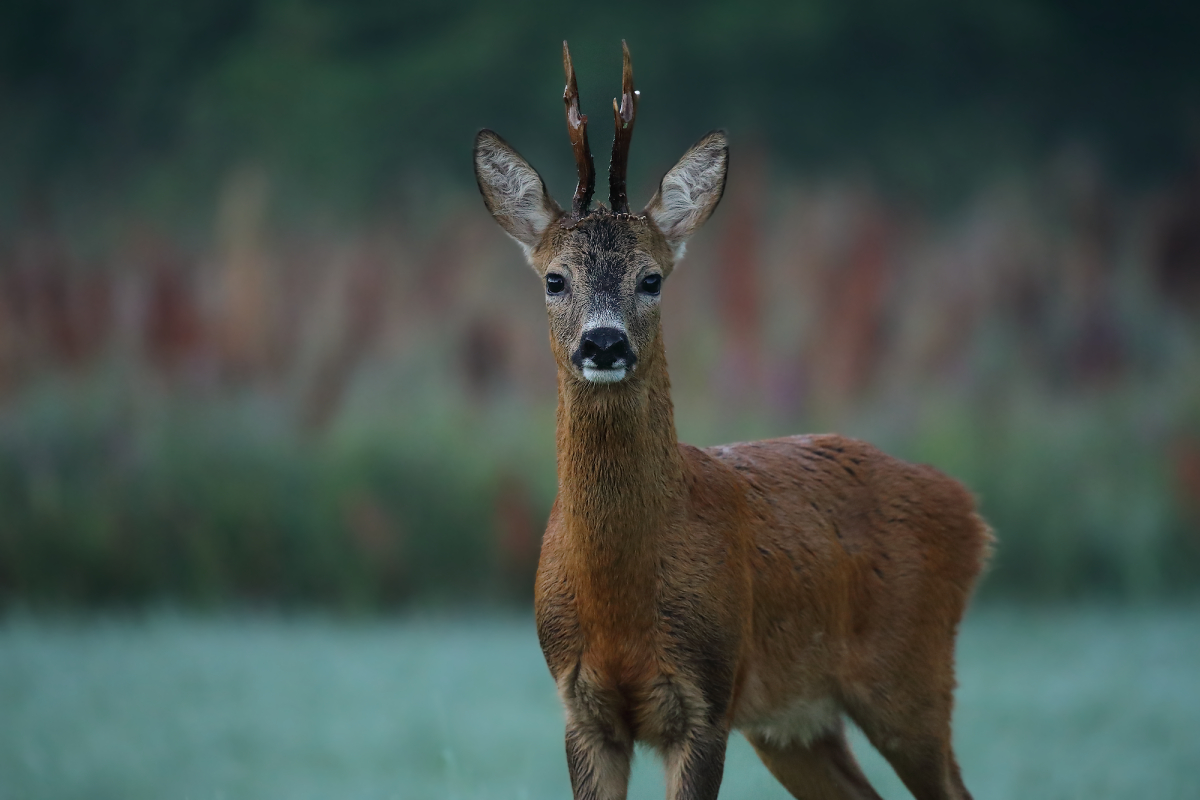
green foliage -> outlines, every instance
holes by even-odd
[[[966,4],[945,0],[582,5],[298,0],[194,0],[184,3],[11,0],[0,5],[0,589],[0,602],[123,603],[169,598],[188,603],[265,602],[377,607],[410,600],[527,594],[531,567],[525,533],[498,533],[498,517],[541,523],[553,492],[552,421],[503,393],[505,380],[533,386],[531,370],[504,376],[522,350],[492,316],[508,284],[488,243],[504,244],[472,196],[470,216],[453,204],[471,191],[470,139],[480,126],[496,128],[538,166],[559,198],[574,181],[562,119],[559,41],[570,39],[599,166],[605,161],[608,102],[619,81],[619,39],[629,39],[643,96],[630,193],[642,198],[687,143],[716,125],[729,128],[736,146],[726,216],[707,272],[720,280],[692,292],[688,340],[703,344],[674,362],[684,437],[699,444],[823,428],[805,399],[822,380],[820,351],[911,375],[889,404],[938,407],[910,429],[890,424],[892,408],[862,414],[866,438],[964,479],[1000,536],[987,593],[1048,597],[1095,593],[1144,598],[1194,586],[1200,567],[1196,489],[1200,480],[1200,440],[1173,376],[1195,373],[1191,319],[1172,323],[1174,299],[1185,309],[1194,215],[1187,190],[1140,203],[1122,184],[1176,174],[1194,149],[1200,89],[1200,5],[1157,0],[1131,4],[1011,0]],[[415,396],[374,414],[341,413],[333,431],[315,437],[291,427],[309,392],[280,387],[274,365],[191,396],[179,377],[193,361],[226,378],[241,368],[213,355],[238,338],[294,369],[285,383],[305,384],[307,364],[343,363],[348,377],[384,316],[397,322],[378,345],[401,361],[420,353],[442,369],[382,375]],[[805,199],[817,171],[936,198],[991,184],[1007,171],[1045,172],[1042,157],[1082,142],[1053,180],[1035,181],[1015,213],[972,213],[943,258],[919,244],[923,217],[908,205],[839,190]],[[755,306],[702,305],[738,269],[764,302],[763,363],[781,372],[776,400],[694,439],[685,428],[689,415],[718,418],[733,407],[703,396],[736,312],[757,326]],[[1093,389],[1071,354],[1112,324],[1116,384]],[[116,391],[98,390],[81,363],[120,351],[138,375]],[[472,346],[497,363],[497,380],[468,402],[458,378]],[[972,376],[934,379],[951,352],[989,381],[1031,396],[992,398]],[[972,315],[1013,326],[1012,342],[991,349],[965,322]],[[274,222],[317,212],[300,241],[271,249]],[[844,244],[871,240],[882,223],[887,265]],[[908,319],[932,321],[929,350],[904,338]],[[771,152],[769,176],[735,166],[758,149]],[[345,267],[348,300],[315,288]],[[217,197],[216,245],[206,250],[188,219],[208,229]],[[876,280],[887,274],[889,315],[872,307]],[[359,326],[324,322],[326,299],[349,320],[378,319]],[[1183,482],[1170,455],[1177,443],[1192,449]],[[956,382],[975,398],[938,401],[938,389]],[[245,176],[261,176],[270,196],[256,205]],[[1122,250],[1136,251],[1130,281],[1117,277]],[[829,327],[836,314],[862,326],[853,337]],[[939,291],[904,299],[923,274]],[[853,409],[832,426],[855,433]],[[389,233],[354,236],[374,220]],[[973,290],[972,269],[995,273]],[[699,246],[688,268],[706,274]]]
[[[309,441],[271,429],[263,417],[228,402],[204,413],[181,402],[153,421],[127,419],[110,407],[99,411],[50,392],[31,399],[24,411],[10,416],[0,439],[0,598],[56,605],[120,605],[162,598],[190,604],[258,603],[372,608],[412,599],[483,598],[500,590],[491,511],[496,489],[487,465],[451,444],[430,457],[411,439],[376,439],[359,445],[341,446],[335,441]],[[529,592],[532,563],[507,576],[521,596]]]
[[[0,147],[7,200],[29,190],[163,197],[151,187],[170,184],[180,205],[211,196],[211,178],[249,160],[290,184],[296,206],[375,204],[418,191],[415,175],[469,184],[469,138],[480,126],[496,127],[563,184],[568,180],[561,127],[559,41],[570,38],[580,70],[584,108],[602,128],[618,72],[618,40],[630,40],[646,101],[634,159],[660,174],[681,145],[715,126],[729,127],[737,141],[757,140],[799,167],[867,164],[894,184],[923,191],[963,186],[1078,139],[1105,151],[1128,174],[1138,176],[1179,168],[1194,143],[1200,63],[1193,39],[1200,22],[1196,6],[1164,0],[1131,4],[1022,2],[761,2],[648,5],[616,2],[601,7],[538,3],[330,2],[326,0],[202,0],[171,6],[127,0],[99,5],[78,0],[13,0],[0,7]]]
[[[516,440],[553,423],[528,408],[473,420],[470,411],[416,401],[403,410],[401,428],[369,417],[309,440],[279,421],[285,409],[243,397],[195,406],[179,398],[146,401],[138,414],[95,387],[64,381],[32,391],[5,416],[0,443],[0,602],[72,607],[123,605],[165,600],[200,606],[249,604],[375,609],[413,602],[464,603],[529,597],[538,536],[554,486],[552,441],[540,435],[531,456],[514,458]],[[931,396],[927,413],[915,427],[867,435],[892,453],[936,466],[964,482],[980,497],[982,511],[999,541],[983,595],[1043,599],[1097,596],[1138,600],[1192,592],[1200,572],[1200,542],[1177,497],[1158,442],[1130,434],[1128,411],[1118,396],[1056,408],[1052,401],[1004,406],[985,413]],[[532,539],[527,552],[507,553],[497,518],[497,500],[510,491],[514,474],[526,498]],[[756,428],[770,435],[784,434],[761,419],[711,433],[716,442]]]
[[[932,464],[962,480],[979,497],[981,512],[995,531],[998,541],[984,588],[986,595],[1037,598],[1071,598],[1096,594],[1141,599],[1192,590],[1200,570],[1200,537],[1196,537],[1195,520],[1188,520],[1175,495],[1170,462],[1155,437],[1131,429],[1127,394],[1060,405],[1046,399],[969,414],[950,408],[927,420],[915,437],[897,445],[897,451],[914,460]]]

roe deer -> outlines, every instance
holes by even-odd
[[[853,719],[917,798],[968,798],[950,743],[955,634],[991,537],[964,487],[930,467],[902,463],[864,443],[831,435],[802,436],[700,449],[677,442],[659,314],[659,295],[692,233],[711,215],[723,192],[728,156],[723,132],[707,134],[668,172],[642,214],[630,214],[624,172],[638,103],[627,47],[609,178],[611,208],[588,209],[596,181],[573,68],[564,42],[567,120],[580,180],[569,212],[550,198],[538,173],[498,135],[485,129],[475,138],[474,163],[479,188],[494,219],[521,245],[544,286],[558,380],[557,443],[558,493],[545,533],[534,595],[540,644],[566,710],[566,757],[575,799],[625,799],[634,741],[652,745],[664,758],[670,799],[716,799],[730,730],[742,730],[773,775],[797,798],[877,798],[847,746],[842,718]]]

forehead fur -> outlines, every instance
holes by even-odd
[[[667,274],[674,267],[672,251],[663,235],[648,218],[614,214],[602,209],[568,227],[553,223],[545,232],[541,242],[530,255],[539,274],[544,274],[553,260],[566,256],[574,265],[585,267],[592,258],[602,254],[614,255],[642,253],[648,256]]]

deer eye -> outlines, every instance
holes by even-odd
[[[546,290],[549,295],[557,295],[561,294],[565,291],[566,285],[564,277],[560,274],[556,273],[548,273],[545,279]]]
[[[661,290],[661,275],[655,274],[650,274],[643,278],[639,285],[639,290],[647,294],[654,295],[658,295]]]

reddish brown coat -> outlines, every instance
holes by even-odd
[[[773,773],[796,798],[877,798],[847,746],[842,717],[854,719],[919,800],[968,799],[951,747],[955,634],[991,538],[966,489],[932,468],[905,464],[861,442],[834,436],[794,437],[701,450],[677,443],[659,312],[659,294],[691,234],[711,215],[723,192],[729,150],[723,132],[710,133],[683,155],[640,216],[588,209],[594,179],[573,71],[564,47],[567,110],[581,184],[568,214],[550,198],[538,173],[496,134],[483,130],[476,139],[475,169],[485,203],[503,228],[520,243],[545,286],[551,345],[558,367],[557,447],[559,490],[543,542],[534,597],[539,638],[566,712],[566,759],[576,800],[624,800],[634,742],[644,741],[662,752],[672,800],[715,800],[720,787],[727,739],[734,727],[743,731]],[[620,117],[610,181],[621,199],[629,134]],[[628,50],[623,90],[636,108]]]

